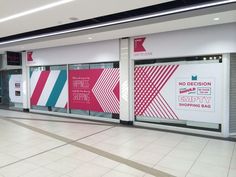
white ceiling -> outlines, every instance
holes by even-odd
[[[119,29],[115,27],[113,30],[101,31],[97,30],[89,33],[83,34],[80,33],[58,39],[52,38],[54,39],[49,39],[45,40],[45,39],[33,41],[28,42],[24,44],[13,44],[7,47],[0,46],[0,53],[3,53],[5,51],[17,51],[37,49],[44,48],[76,44],[99,41],[103,40],[116,39],[124,37],[136,36],[154,33],[157,33],[171,31],[184,29],[200,27],[205,26],[223,24],[228,23],[232,23],[236,22],[236,10],[230,10],[221,12],[209,13],[206,8],[206,12],[210,14],[201,15],[201,14],[188,17],[187,16],[162,22],[162,21],[150,24],[142,25],[141,26],[123,27]],[[110,1],[114,3],[116,0],[100,0],[101,2]],[[136,1],[136,7],[142,4],[141,1]],[[151,1],[145,0],[145,2],[153,3],[162,1]],[[216,21],[212,20],[217,17],[221,20]],[[25,26],[30,27],[31,21]],[[44,25],[43,20],[38,24]],[[87,19],[89,15],[93,16],[87,12]],[[120,8],[113,8],[116,9],[122,9],[121,5]],[[17,27],[13,31],[17,32]],[[88,38],[92,36],[92,40]],[[1,32],[2,28],[0,23],[0,25]],[[28,17],[21,17],[24,18],[30,18]],[[130,5],[129,7],[135,7]],[[104,10],[102,13],[105,14]],[[106,12],[108,13],[108,9]],[[101,12],[97,12],[97,14]],[[20,19],[16,20],[19,21]],[[10,0],[8,1],[14,1]],[[25,1],[31,1],[27,0]],[[124,7],[127,8],[127,6]],[[21,28],[18,29],[21,30]]]
[[[79,20],[83,20],[111,14],[143,7],[167,2],[172,0],[108,0],[75,0],[65,4],[42,11],[1,23],[0,24],[0,38],[6,36],[44,28],[55,26],[63,24],[74,22],[68,18],[75,17],[79,19]],[[0,0],[0,19],[26,11],[36,8],[44,6],[51,3],[57,2],[62,0]]]

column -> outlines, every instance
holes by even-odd
[[[133,81],[133,67],[134,65],[132,60],[131,62],[129,55],[130,55],[129,48],[129,38],[123,38],[125,39],[120,39],[120,123],[123,124],[132,125],[133,123],[134,111],[133,106]]]
[[[23,86],[22,84],[22,89],[23,95],[22,93],[23,101],[23,111],[27,111],[28,113],[29,109],[29,94],[30,96],[29,91],[29,90],[28,86],[29,82],[28,83],[29,79],[28,80],[29,76],[29,72],[28,68],[26,64],[27,63],[27,59],[26,52],[22,52],[22,80]]]
[[[229,135],[229,118],[230,104],[229,106],[230,100],[230,54],[223,54],[223,60],[222,58],[223,66],[223,72],[224,70],[223,79],[223,91],[223,115],[222,130],[222,134],[224,137],[228,137]]]

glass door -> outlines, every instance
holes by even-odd
[[[6,70],[0,71],[0,108],[3,109],[17,109],[22,108],[22,103],[18,103],[13,101],[10,99],[10,95],[9,88],[13,86],[9,86],[9,82],[11,77],[13,77],[17,75],[21,75],[22,71],[21,69],[15,69],[13,70]],[[18,86],[17,84],[16,87]]]

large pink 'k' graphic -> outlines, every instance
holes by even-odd
[[[170,78],[174,73],[178,67],[180,65],[164,65],[162,66],[156,66],[136,67],[135,70],[135,115],[139,115],[151,117],[156,117],[174,119],[178,119],[178,117],[161,94],[160,92]]]
[[[96,83],[92,89],[92,91],[103,110],[104,112],[119,113],[119,90],[117,90],[117,88],[119,85],[119,69],[117,68],[113,68],[109,69],[104,69],[102,73],[98,79]]]

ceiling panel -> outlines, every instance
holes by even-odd
[[[12,20],[0,23],[0,37],[3,37],[21,33],[35,30],[59,25],[74,22],[68,18],[75,17],[79,19],[79,20],[83,20],[97,17],[107,15],[139,8],[171,1],[172,0],[134,0],[130,1],[124,0],[101,0],[97,1],[87,0],[75,0],[66,4],[25,16]],[[0,19],[18,13],[35,8],[58,1],[59,0],[16,0],[0,0]]]
[[[0,18],[2,18],[18,13],[35,8],[45,5],[50,3],[57,2],[57,0],[0,0],[0,5],[1,3],[0,10]]]

